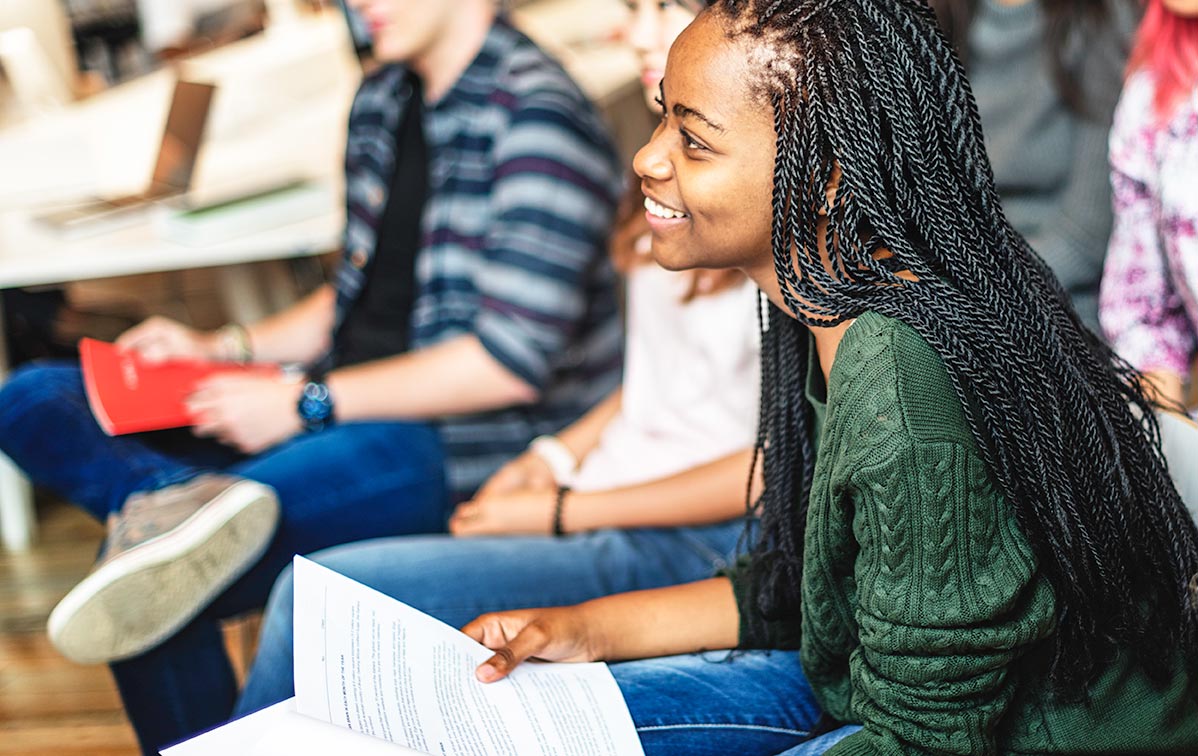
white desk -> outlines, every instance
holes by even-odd
[[[303,221],[213,244],[193,246],[166,240],[150,218],[109,233],[69,240],[39,226],[33,217],[64,198],[140,190],[150,176],[175,76],[165,71],[137,80],[38,120],[0,131],[0,289],[70,282],[112,276],[276,260],[324,252],[337,246],[343,223],[340,181],[348,110],[360,76],[342,20],[335,12],[299,20],[185,62],[179,74],[188,79],[217,82],[218,89],[193,183],[199,193],[223,194],[222,188],[260,184],[271,177],[304,176],[328,182],[330,202],[327,210]],[[639,98],[637,58],[627,47],[605,41],[626,12],[616,0],[546,0],[520,10],[514,21],[542,44],[552,48],[589,96],[605,108],[630,95]],[[34,520],[29,486],[7,459],[0,454],[0,538],[8,549],[26,548],[32,540]],[[0,381],[5,373],[6,346],[0,340]]]
[[[121,229],[81,238],[65,238],[33,219],[57,202],[88,195],[135,191],[145,186],[156,155],[175,75],[164,70],[53,114],[0,132],[0,288],[62,283],[112,276],[248,263],[321,253],[336,247],[343,223],[340,178],[348,109],[360,74],[339,15],[326,13],[221,49],[185,63],[178,74],[186,78],[217,82],[218,89],[193,183],[199,193],[217,193],[297,175],[324,181],[330,185],[328,208],[302,221],[211,244],[187,245],[164,238],[153,215],[166,210],[153,209]],[[0,455],[0,536],[8,549],[26,548],[32,540],[34,521],[29,487],[9,461]],[[0,341],[0,378],[4,373],[6,350]]]

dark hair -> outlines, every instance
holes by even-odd
[[[1044,45],[1049,65],[1049,71],[1061,101],[1071,110],[1080,114],[1088,113],[1086,99],[1079,80],[1080,72],[1075,69],[1079,61],[1068,59],[1068,53],[1078,47],[1073,35],[1108,24],[1111,16],[1108,0],[1034,0],[1041,5],[1045,16]],[[968,63],[966,52],[968,35],[975,13],[978,0],[928,0],[938,17],[942,27],[949,36],[962,59]]]
[[[902,321],[919,333],[943,360],[986,467],[1010,506],[1056,596],[1057,620],[1049,679],[1057,693],[1082,694],[1118,648],[1128,649],[1154,677],[1171,673],[1169,648],[1195,659],[1196,619],[1187,584],[1198,569],[1198,533],[1169,477],[1143,377],[1081,325],[1057,279],[1004,217],[985,152],[977,109],[963,70],[924,0],[720,0],[709,10],[732,38],[756,38],[761,74],[754,91],[772,105],[776,134],[772,242],[776,272],[786,304],[797,321],[773,307],[763,342],[762,419],[757,448],[763,453],[766,487],[761,497],[762,537],[755,549],[762,587],[760,609],[773,618],[798,608],[807,509],[815,457],[811,438],[812,410],[804,395],[808,348],[804,326],[829,326],[871,311]],[[826,243],[831,266],[816,264],[820,242]]]

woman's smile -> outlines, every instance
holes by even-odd
[[[660,234],[687,224],[690,220],[690,216],[685,212],[660,202],[646,195],[644,203],[646,210],[646,218],[654,234]]]

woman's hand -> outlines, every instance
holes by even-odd
[[[211,360],[221,359],[218,341],[213,334],[202,332],[165,317],[154,316],[123,333],[116,339],[116,344],[123,349],[135,351],[146,361],[156,363],[171,359],[188,359]]]
[[[525,451],[495,472],[483,485],[476,494],[477,499],[524,490],[548,490],[556,488],[557,483],[550,467],[540,456],[529,451]]]
[[[463,628],[463,632],[496,653],[476,669],[476,678],[485,683],[497,681],[507,676],[519,664],[530,658],[558,662],[588,662],[600,659],[602,655],[592,634],[593,624],[588,621],[584,605],[524,610],[486,614],[474,620]]]
[[[1164,369],[1144,371],[1147,382],[1145,389],[1150,399],[1163,409],[1170,411],[1185,410],[1185,377],[1175,372]]]
[[[454,536],[475,536],[505,534],[551,534],[553,527],[553,515],[556,503],[556,488],[522,490],[512,493],[480,497],[459,505],[450,519],[449,530]]]
[[[194,434],[198,436],[210,436],[246,454],[257,454],[299,433],[303,428],[296,408],[302,388],[300,383],[280,378],[251,375],[217,374],[201,382],[194,393],[187,399],[187,407],[195,419]]]
[[[530,658],[559,662],[614,661],[657,657],[737,647],[739,615],[731,581],[725,576],[692,583],[605,596],[572,606],[491,613],[481,616],[464,627],[462,631],[496,653],[476,669],[476,677],[485,683],[505,678],[518,664]]]

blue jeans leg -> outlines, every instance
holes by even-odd
[[[385,535],[444,531],[449,500],[444,475],[444,454],[436,430],[429,425],[398,423],[356,423],[340,425],[319,433],[297,437],[265,453],[229,466],[228,471],[274,486],[280,497],[281,519],[276,537],[260,562],[216,600],[209,609],[171,639],[142,656],[111,666],[143,750],[148,753],[228,719],[236,698],[236,685],[222,642],[218,620],[263,605],[275,579],[295,553],[305,553],[346,542]]]
[[[797,652],[744,652],[732,654],[722,651],[613,664],[611,669],[628,705],[647,756],[723,756],[734,753],[743,756],[773,756],[810,740],[822,712],[804,675]]]
[[[563,537],[511,537],[456,539],[445,535],[382,539],[330,549],[312,556],[315,561],[458,627],[488,611],[570,604],[613,593],[682,583],[708,577],[731,561],[744,523],[737,521],[708,527],[679,529],[609,530]],[[277,582],[268,604],[257,657],[238,708],[238,715],[249,713],[293,695],[293,587],[290,569]]]
[[[861,729],[861,725],[844,725],[836,729],[816,737],[778,756],[820,756],[829,750],[832,746]]]
[[[0,448],[37,484],[86,509],[103,523],[109,512],[119,509],[128,496],[137,491],[158,488],[187,480],[198,472],[191,459],[155,450],[148,442],[156,433],[108,437],[96,422],[88,406],[79,367],[69,362],[38,362],[15,371],[0,390]],[[213,446],[196,442],[193,447]]]

